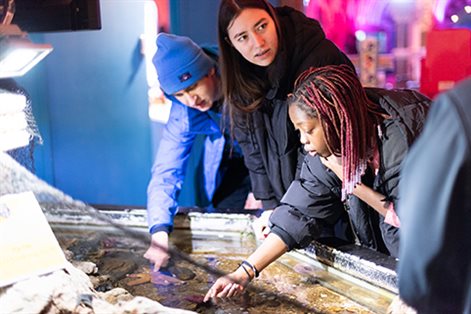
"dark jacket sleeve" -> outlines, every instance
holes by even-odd
[[[415,91],[406,89],[400,90],[390,90],[374,88],[364,88],[369,99],[380,106],[390,117],[382,122],[380,126],[380,136],[381,166],[374,188],[384,195],[386,195],[388,200],[394,203],[396,211],[399,211],[396,202],[398,198],[398,187],[403,160],[404,160],[411,146],[422,131],[424,126],[425,120],[431,103],[430,99]]]
[[[398,197],[398,187],[400,176],[401,165],[407,153],[409,148],[406,137],[404,137],[400,129],[399,125],[392,120],[386,120],[383,125],[382,131],[383,130],[381,145],[381,157],[382,163],[380,169],[380,173],[377,177],[374,188],[385,196],[388,201],[395,203]]]
[[[306,247],[313,240],[317,238],[322,228],[325,224],[329,225],[334,224],[344,211],[344,206],[340,198],[340,188],[339,179],[329,171],[325,167],[317,156],[314,157],[307,155],[304,162],[299,179],[293,181],[285,195],[281,201],[282,204],[276,208],[270,218],[270,225],[272,232],[278,235],[287,245],[289,249]]]
[[[240,120],[235,123],[233,130],[235,138],[239,144],[243,152],[245,165],[249,171],[252,189],[252,191],[256,199],[261,200],[265,209],[273,209],[278,205],[278,201],[272,188],[271,183],[267,174],[266,165],[262,156],[259,144],[254,135],[258,132],[263,132],[263,126],[253,122],[253,117],[250,117],[251,121],[247,124],[247,121]]]
[[[470,272],[471,258],[471,238],[468,233],[471,228],[471,203],[469,199],[471,194],[470,125],[470,109],[460,110],[458,104],[462,104],[462,108],[468,108],[471,100],[471,80],[460,95],[448,94],[442,95],[432,106],[423,132],[412,148],[406,160],[400,185],[401,246],[398,271],[399,279],[399,293],[402,298],[421,313],[460,313],[469,312],[471,303],[471,276]]]

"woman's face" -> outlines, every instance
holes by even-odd
[[[305,150],[311,155],[313,156],[317,154],[322,157],[328,157],[332,154],[327,146],[325,138],[323,129],[319,118],[311,117],[307,115],[305,111],[301,109],[295,104],[289,106],[289,116],[291,120],[294,125],[295,129],[299,130],[300,134],[300,140],[303,145]]]
[[[256,65],[265,67],[270,65],[276,57],[278,46],[278,38],[275,24],[268,12],[262,9],[252,8],[246,8],[234,19],[227,29],[229,40],[236,50],[248,61]]]

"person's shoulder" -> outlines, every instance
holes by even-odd
[[[333,175],[333,172],[326,167],[322,162],[319,155],[313,155],[307,154],[304,158],[304,162],[302,167],[300,176],[300,180],[309,182],[318,186],[323,186],[327,187],[331,191],[335,191],[336,194],[340,194],[340,190],[336,188],[339,186],[340,180],[336,175]]]
[[[408,89],[393,89],[389,90],[387,89],[366,87],[364,89],[366,94],[370,101],[377,104],[385,110],[390,114],[392,114],[391,111],[402,111],[404,107],[413,106],[415,107],[420,106],[425,110],[429,107],[431,103],[431,99],[417,91]]]
[[[464,103],[464,102],[468,103],[471,99],[471,77],[460,82],[453,88],[445,93],[447,96],[452,97],[456,97],[459,102]]]
[[[168,120],[170,122],[175,121],[188,120],[189,117],[187,107],[181,103],[175,100],[171,102],[171,105],[170,112]]]
[[[202,116],[206,116],[204,113],[196,109],[188,107],[177,100],[173,100],[169,118],[170,119],[175,120],[173,119],[180,120],[184,119],[189,120],[199,118]]]
[[[368,97],[372,99],[379,99],[389,97],[394,98],[398,98],[405,97],[405,99],[415,99],[431,101],[428,97],[415,90],[409,89],[389,89],[370,87],[365,87],[364,90]]]
[[[304,13],[292,7],[288,6],[281,6],[279,7],[275,7],[275,12],[277,15],[277,17],[288,17],[298,19],[309,19]]]
[[[303,173],[306,175],[307,174],[310,176],[314,176],[321,175],[321,177],[324,173],[324,171],[319,171],[325,169],[325,167],[322,163],[319,156],[318,155],[314,155],[306,154],[304,157],[304,164],[306,168],[307,172]]]
[[[275,11],[278,16],[286,16],[294,13],[295,14],[300,13],[300,11],[294,9],[294,8],[287,6],[280,6],[274,8]]]
[[[468,105],[471,101],[471,78],[463,80],[450,90],[449,90],[438,95],[434,102],[433,107],[435,115],[446,115],[451,114],[452,111],[455,111],[459,117],[467,131],[471,134],[471,106]],[[440,107],[441,111],[436,107]]]
[[[320,45],[325,45],[328,43],[321,25],[317,20],[307,17],[304,13],[289,7],[281,7],[276,10],[283,36],[284,46],[293,46],[296,51],[292,54],[301,56],[303,59],[310,60],[319,58],[321,53],[329,54],[329,55],[334,53],[334,51],[324,46],[320,49]]]
[[[278,18],[283,25],[287,21],[291,21],[294,27],[300,29],[305,29],[307,25],[311,31],[319,31],[319,30],[323,32],[319,22],[318,21],[307,16],[302,12],[291,7],[285,6],[274,8]]]

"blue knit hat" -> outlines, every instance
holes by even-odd
[[[187,88],[194,84],[208,74],[211,68],[215,66],[214,61],[198,46],[189,38],[165,33],[160,33],[157,37],[157,51],[153,58],[153,62],[156,69],[161,88],[165,93],[170,95]]]

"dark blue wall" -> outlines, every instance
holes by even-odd
[[[56,187],[76,198],[89,203],[144,206],[151,164],[150,123],[148,115],[147,87],[143,57],[140,52],[139,37],[144,31],[143,18],[144,0],[124,0],[120,1],[102,0],[101,5],[102,29],[98,31],[86,31],[40,34],[35,37],[53,45],[54,50],[37,69],[17,81],[31,93],[35,115],[45,142],[36,152],[36,164],[37,174]]]
[[[34,69],[23,77],[17,79],[18,83],[27,89],[33,101],[33,110],[45,143],[35,149],[35,159],[36,174],[49,183],[76,198],[92,204],[102,204],[144,206],[146,202],[146,189],[149,179],[154,147],[158,145],[162,125],[151,125],[148,116],[147,87],[143,58],[139,51],[139,37],[143,32],[143,13],[145,0],[101,0],[102,30],[54,33],[30,34],[34,42],[50,42],[54,47],[54,51]],[[171,33],[188,36],[198,43],[217,43],[217,14],[220,0],[170,0]],[[179,199],[182,205],[191,205],[198,199],[192,176],[198,162],[198,154],[190,160],[190,173]],[[276,6],[278,1],[270,1]]]
[[[170,0],[170,21],[171,27],[170,32],[174,33],[174,34],[187,36],[193,39],[197,44],[210,43],[217,44],[217,17],[220,0],[199,0],[195,1],[177,0]]]

